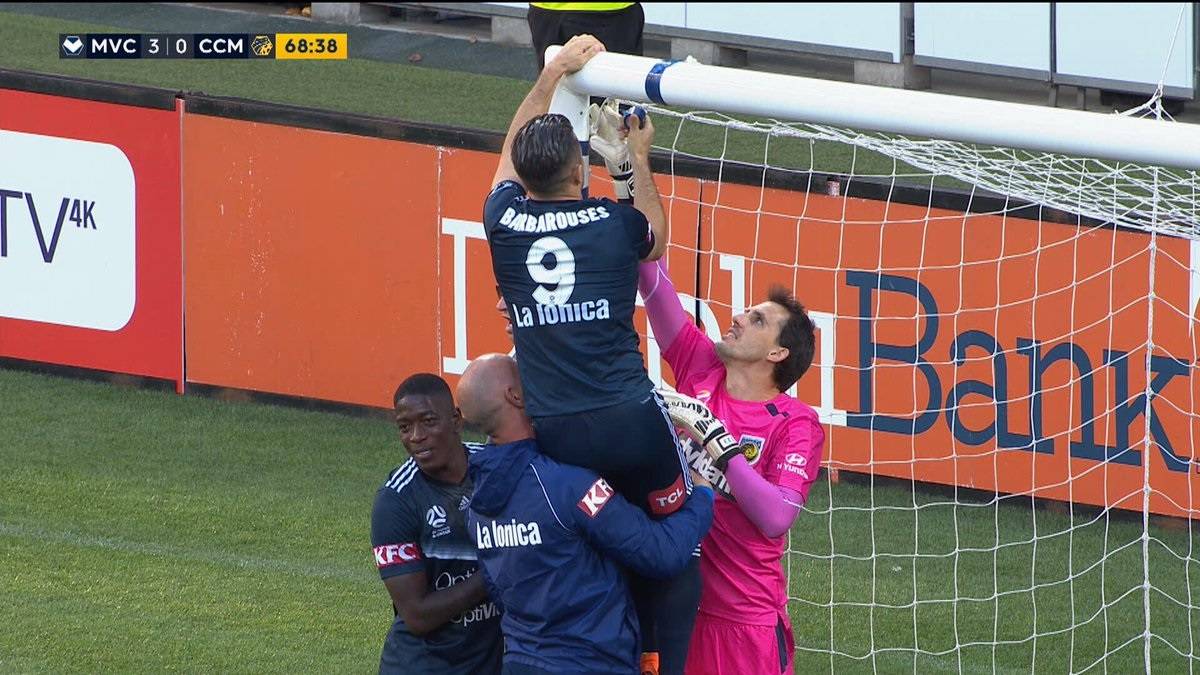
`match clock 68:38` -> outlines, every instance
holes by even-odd
[[[296,34],[281,33],[276,35],[275,59],[348,59],[348,39],[346,33],[328,33]]]

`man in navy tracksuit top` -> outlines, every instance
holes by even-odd
[[[549,673],[637,673],[640,653],[638,622],[621,564],[642,575],[665,579],[679,573],[691,560],[693,550],[711,524],[713,496],[710,486],[700,480],[682,508],[663,520],[654,520],[625,500],[593,471],[556,462],[539,452],[525,408],[515,361],[507,355],[490,355],[476,359],[463,375],[458,388],[458,402],[466,420],[490,436],[492,442],[469,458],[469,473],[475,485],[467,528],[476,541],[480,568],[493,600],[504,609],[501,625],[505,640],[504,673],[514,675]]]

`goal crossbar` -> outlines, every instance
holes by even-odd
[[[1093,158],[1186,169],[1200,169],[1200,126],[1158,120],[906,90],[707,65],[691,61],[670,61],[613,53],[600,53],[580,71],[563,79],[551,109],[571,118],[581,141],[587,141],[586,110],[588,96],[600,96],[769,118],[782,121],[819,124]],[[560,47],[552,46],[545,53],[549,61]]]

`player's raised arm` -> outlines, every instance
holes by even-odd
[[[696,547],[704,537],[711,525],[714,496],[711,487],[706,483],[696,484],[681,509],[666,518],[653,520],[618,494],[601,478],[582,493],[581,502],[596,494],[607,495],[596,507],[567,509],[580,535],[599,550],[636,573],[652,578],[665,579],[679,574],[689,562]]]
[[[604,51],[604,46],[592,35],[580,35],[570,39],[567,43],[543,69],[533,87],[519,106],[509,127],[503,142],[500,161],[492,182],[493,186],[505,180],[519,180],[512,161],[512,142],[517,133],[530,119],[547,112],[556,86],[563,76],[578,71],[589,60],[598,53]]]
[[[669,235],[666,216],[655,184],[650,166],[650,153],[654,135],[654,128],[648,114],[641,118],[632,115],[626,119],[629,127],[627,143],[632,160],[634,181],[634,206],[647,218],[654,239],[653,247],[643,260],[652,261],[660,259],[666,249]]]

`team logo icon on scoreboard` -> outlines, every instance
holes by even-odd
[[[271,37],[267,35],[256,35],[251,42],[251,50],[254,56],[262,58],[271,56],[274,49],[274,45]]]
[[[64,58],[77,58],[85,56],[85,45],[83,39],[78,35],[65,35],[61,37],[60,46],[60,56]]]

